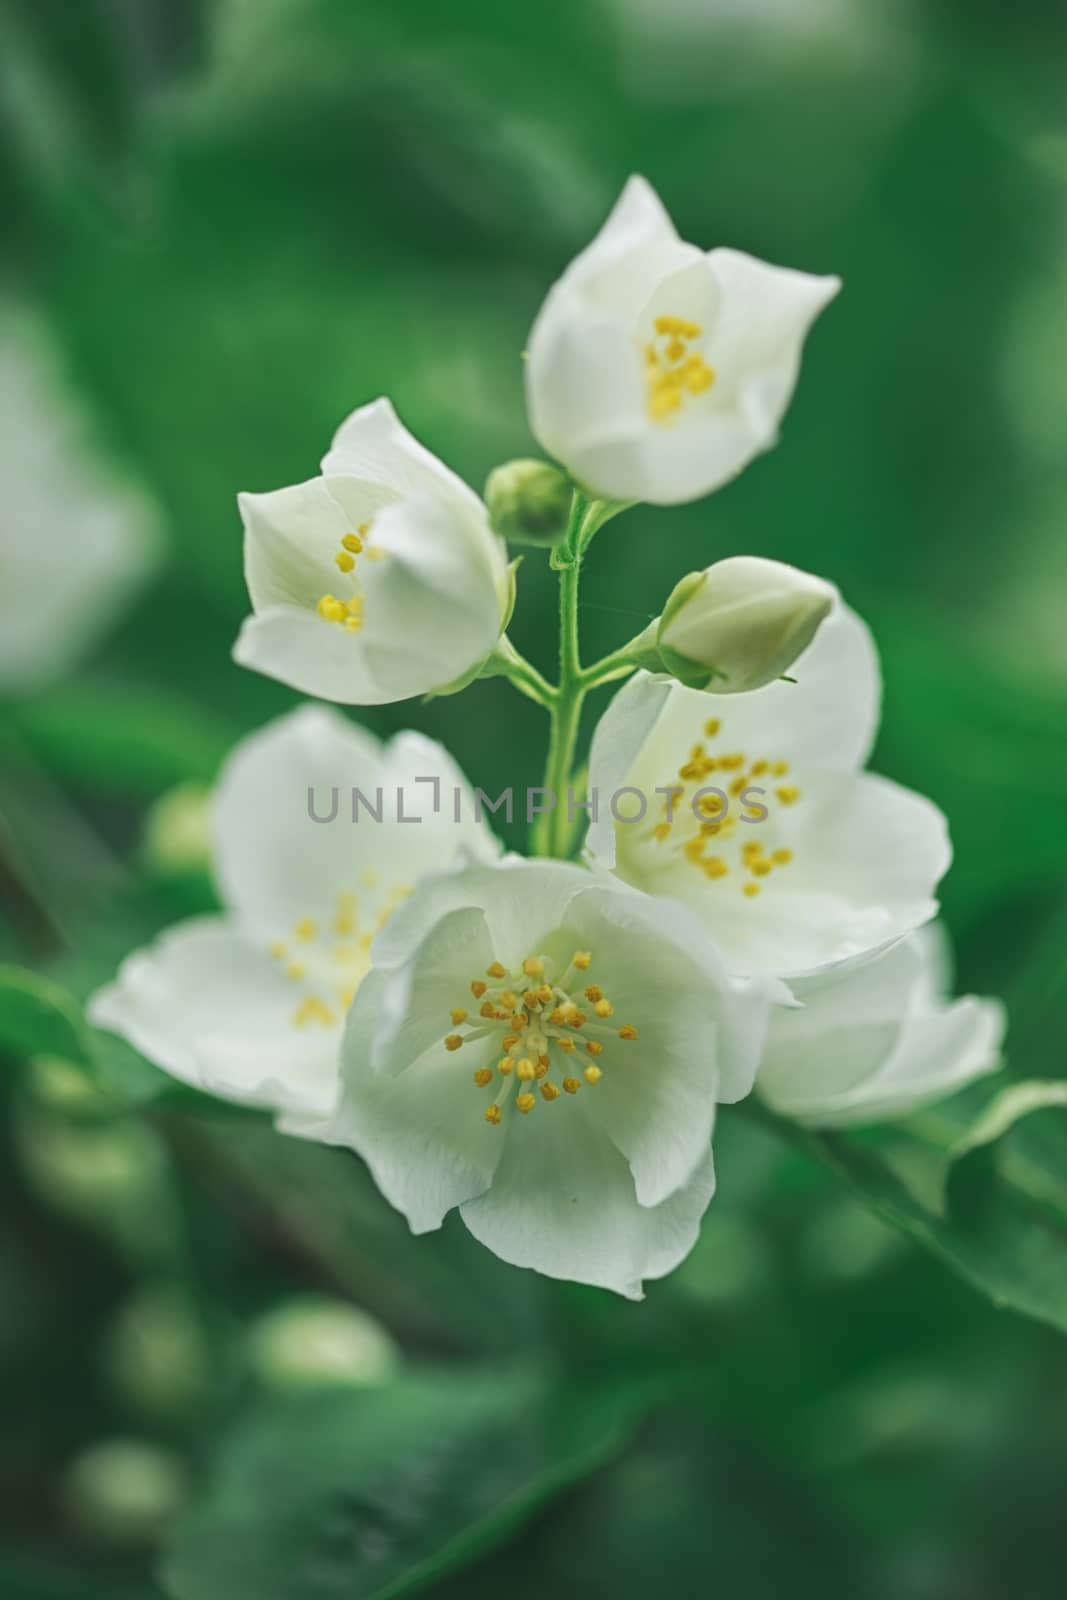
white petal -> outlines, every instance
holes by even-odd
[[[409,691],[405,684],[379,679],[373,672],[360,643],[360,636],[324,621],[314,610],[289,606],[273,606],[245,619],[232,653],[235,662],[307,694],[340,704],[373,705],[393,703],[421,690]],[[424,682],[421,688],[428,690],[436,685]]]
[[[437,457],[420,443],[399,420],[389,399],[382,397],[353,411],[335,433],[331,448],[322,461],[322,473],[330,478],[341,477],[386,486],[398,500],[414,497],[451,498],[472,514],[477,514],[481,502],[471,489]]]
[[[353,522],[329,490],[322,477],[266,493],[241,493],[237,498],[245,530],[244,556],[246,581],[254,609],[259,613],[275,607],[297,607],[313,613],[320,597],[335,590],[340,578],[335,562],[342,537],[352,530]],[[376,514],[386,502],[380,493],[370,497],[361,512],[361,520]]]
[[[89,1018],[95,1025],[120,1034],[149,1059],[179,1080],[239,1103],[278,1108],[308,1117],[323,1117],[332,1103],[338,1080],[340,1027],[297,1026],[293,1019],[300,995],[265,952],[251,943],[224,918],[196,918],[167,930],[153,945],[128,957],[113,983],[96,993],[89,1004]]]
[[[760,1093],[774,1109],[814,1126],[844,1126],[902,1116],[996,1068],[1005,1025],[1004,1009],[996,1002],[968,997],[949,1004],[933,995],[928,969],[930,943],[918,934],[872,963],[826,981],[796,987],[805,1009],[776,1016],[758,1079]]]
[[[768,1011],[766,998],[757,991],[741,994],[731,986],[722,960],[697,921],[682,908],[610,888],[591,888],[575,897],[567,908],[565,926],[575,945],[595,953],[590,974],[616,1007],[608,1029],[632,1022],[638,1029],[637,1040],[608,1039],[600,1063],[605,1076],[586,1097],[588,1117],[606,1132],[631,1166],[638,1201],[645,1206],[657,1205],[686,1183],[709,1147],[716,1101],[738,1099],[751,1090],[764,1041]]]
[[[502,1151],[501,1129],[484,1122],[477,1090],[471,1083],[471,1070],[481,1063],[472,1049],[449,1054],[440,1048],[426,1052],[397,1074],[376,1073],[369,1062],[368,1047],[378,1028],[378,1012],[389,977],[372,971],[362,987],[351,1012],[345,1038],[345,1083],[329,1135],[331,1142],[347,1145],[362,1155],[387,1200],[405,1214],[414,1233],[437,1229],[449,1210],[483,1192],[491,1182]]]
[[[715,1189],[710,1150],[686,1186],[657,1208],[639,1206],[626,1160],[584,1114],[580,1104],[540,1106],[515,1130],[489,1189],[461,1207],[462,1218],[473,1235],[505,1261],[557,1278],[608,1288],[634,1300],[642,1297],[642,1280],[666,1275],[687,1255],[697,1238],[701,1218]]]
[[[386,746],[332,709],[305,705],[240,742],[224,767],[214,798],[215,869],[223,898],[247,923],[282,934],[302,918],[333,918],[341,892],[354,895],[362,933],[374,933],[383,909],[411,891],[422,873],[444,870],[462,848],[491,852],[494,844],[485,826],[476,824],[469,803],[459,824],[453,820],[452,791],[467,788],[461,773],[441,746],[417,734],[400,734]],[[368,803],[357,802],[353,821],[352,790],[358,790]],[[397,822],[399,789],[403,816],[420,821]],[[440,788],[414,781],[421,777],[437,778]],[[439,792],[442,802],[435,813],[434,798]],[[382,821],[373,819],[380,802]]]

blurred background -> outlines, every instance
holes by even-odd
[[[844,278],[845,291],[815,329],[780,446],[709,502],[632,512],[601,535],[586,570],[582,625],[590,657],[639,630],[683,572],[739,550],[788,560],[830,577],[875,626],[887,682],[877,768],[930,794],[950,815],[957,857],[943,896],[963,989],[1001,994],[1012,1009],[1011,1070],[1024,1077],[1067,1077],[1067,104],[1062,92],[1067,17],[1052,0],[545,0],[401,0],[5,0],[0,11],[0,192],[5,238],[0,294],[0,694],[3,704],[0,959],[49,974],[81,998],[156,928],[214,903],[202,845],[204,791],[232,743],[298,698],[229,660],[246,604],[235,494],[311,477],[334,428],[353,406],[388,392],[410,429],[478,488],[498,461],[537,452],[525,423],[520,352],[547,286],[598,226],[630,171],[650,177],[685,238]],[[1062,1594],[1067,1355],[1062,1334],[994,1305],[859,1205],[814,1162],[738,1114],[722,1118],[718,1194],[693,1257],[637,1307],[501,1266],[456,1227],[413,1241],[353,1159],[281,1139],[256,1120],[166,1095],[143,1062],[116,1052],[106,1093],[55,1050],[3,1073],[0,1231],[0,1592],[14,1600],[275,1600],[402,1594],[417,1579],[436,1595],[705,1595],[849,1594],[873,1600],[1045,1600]],[[543,713],[495,680],[452,699],[359,714],[379,732],[415,725],[443,740],[483,788],[540,781]],[[315,1528],[300,1575],[239,1555],[245,1492],[266,1508],[287,1472],[287,1416],[350,1520]],[[496,1397],[497,1368],[516,1357],[525,1373],[613,1380],[613,1410],[574,1440],[536,1388]],[[229,1507],[157,1575],[157,1549],[236,1428]],[[555,653],[554,578],[536,552],[524,561],[513,639],[546,672]],[[449,1565],[420,1564],[469,1514],[437,1491],[494,1499],[485,1475],[507,1488],[505,1513]]]

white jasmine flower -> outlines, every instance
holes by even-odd
[[[571,263],[549,294],[532,328],[526,372],[530,424],[539,441],[591,491],[608,499],[673,504],[699,498],[729,481],[758,454],[771,447],[796,383],[803,341],[815,317],[838,291],[839,280],[772,266],[738,251],[722,248],[706,252],[681,240],[656,194],[643,178],[633,176],[597,238]]]
[[[696,912],[735,972],[771,972],[788,979],[874,954],[932,918],[938,908],[933,891],[949,865],[950,851],[943,814],[929,800],[862,769],[877,729],[880,687],[876,655],[866,625],[842,606],[825,622],[793,668],[797,683],[779,682],[716,703],[710,717],[708,695],[641,672],[618,693],[594,734],[588,783],[600,806],[586,843],[591,860],[639,888],[684,902]],[[639,792],[608,804],[625,785]],[[620,822],[614,813],[641,819]]]
[[[775,1013],[758,1079],[758,1091],[774,1110],[812,1126],[840,1127],[901,1117],[997,1068],[1006,1024],[1004,1009],[998,1001],[968,996],[951,1002],[944,999],[934,930],[925,928],[866,965],[832,977],[798,982],[793,989],[803,1008]]]
[[[358,994],[345,1035],[343,1084],[329,1137],[361,1153],[385,1195],[418,1233],[436,1228],[455,1206],[473,1235],[507,1262],[640,1297],[642,1280],[669,1273],[691,1248],[715,1184],[710,1145],[716,1100],[736,1100],[749,1091],[764,1037],[769,996],[781,997],[779,986],[731,983],[718,956],[690,915],[564,863],[510,859],[427,882],[375,941],[375,969]]]
[[[512,595],[504,544],[491,532],[481,499],[404,429],[388,400],[382,399],[354,411],[338,430],[318,478],[273,492],[238,496],[245,529],[245,572],[254,613],[243,625],[234,653],[238,662],[323,699],[352,704],[388,703],[439,690],[474,671],[493,649],[506,621]]]
[[[326,707],[306,706],[273,722],[237,745],[222,772],[213,806],[214,866],[224,913],[181,922],[125,961],[113,983],[98,992],[90,1003],[90,1021],[120,1034],[158,1066],[183,1081],[233,1101],[279,1109],[287,1128],[309,1126],[328,1112],[336,1086],[344,1014],[370,966],[371,940],[424,873],[446,868],[460,847],[490,855],[496,848],[482,823],[453,821],[451,789],[465,784],[443,748],[415,733],[401,733],[386,746]],[[354,824],[350,797],[353,786],[375,807],[381,790],[381,823],[362,807]],[[434,815],[434,787],[415,780],[437,776],[448,799]],[[403,790],[403,814],[421,823],[393,821],[397,789]],[[468,795],[462,815],[474,817]]]
[[[72,670],[118,616],[158,563],[161,548],[158,512],[146,495],[117,475],[94,450],[89,417],[70,387],[44,325],[24,308],[0,305],[0,468],[4,488],[0,513],[0,691],[29,691]]]
[[[664,668],[691,686],[726,695],[757,689],[782,676],[812,640],[820,623],[828,616],[837,596],[832,584],[784,563],[753,557],[738,556],[725,559],[680,581],[669,598],[657,628],[657,645]]]

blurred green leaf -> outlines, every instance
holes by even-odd
[[[629,1401],[617,1391],[553,1389],[539,1374],[442,1372],[407,1376],[379,1390],[319,1396],[265,1410],[239,1429],[224,1452],[221,1469],[206,1502],[180,1526],[164,1567],[164,1584],[176,1600],[333,1600],[340,1595],[393,1600],[476,1558],[522,1525],[544,1503],[609,1460],[624,1444],[632,1415]]]
[[[989,1124],[989,1133],[962,1148],[955,1170],[949,1158],[901,1135],[890,1160],[883,1152],[849,1136],[808,1131],[782,1120],[776,1123],[783,1136],[803,1146],[811,1156],[841,1180],[874,1213],[915,1240],[1001,1308],[1013,1310],[1067,1332],[1067,1215],[1058,1214],[1002,1172],[991,1170],[994,1121]]]
[[[1013,1192],[1032,1201],[1039,1207],[1051,1207],[1067,1220],[1067,1082],[1028,1081],[1010,1085],[995,1098],[950,1153],[951,1163],[946,1181],[949,1216],[978,1218],[985,1229],[997,1228],[1000,1206],[1013,1206]],[[1067,1253],[1060,1270],[1067,1274]]]
[[[78,1006],[64,989],[49,979],[19,967],[2,967],[0,971],[0,1049],[19,1059],[35,1055],[56,1056],[87,1067],[92,1053],[90,1037]]]

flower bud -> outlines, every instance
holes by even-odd
[[[722,560],[700,573],[691,573],[674,588],[658,624],[657,645],[663,668],[689,686],[727,694],[754,690],[782,676],[811,641],[836,600],[834,586],[791,566],[762,558],[738,556]]]
[[[566,533],[572,498],[572,486],[565,474],[548,462],[534,459],[518,459],[496,467],[487,478],[484,497],[493,531],[510,541],[544,545],[556,543]]]
[[[294,1391],[328,1387],[356,1387],[381,1383],[389,1378],[397,1365],[397,1352],[386,1330],[369,1314],[348,1304],[322,1297],[298,1297],[263,1315],[253,1327],[248,1340],[250,1364],[256,1376],[267,1387],[276,1391]]]

